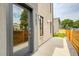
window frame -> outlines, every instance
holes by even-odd
[[[39,18],[40,22],[39,20],[40,28],[40,36],[43,36],[44,34],[44,17],[43,16],[39,16]]]

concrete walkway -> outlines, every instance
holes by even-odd
[[[77,54],[75,50],[68,40],[66,39],[68,38],[55,38],[57,37],[50,39],[45,43],[41,46],[39,47],[38,51],[33,54],[32,56],[77,56]]]

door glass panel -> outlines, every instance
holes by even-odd
[[[19,5],[13,4],[13,52],[15,52],[25,47],[28,47],[28,38],[29,40],[28,31],[28,26],[29,28],[28,21],[29,13],[28,9],[23,7]]]

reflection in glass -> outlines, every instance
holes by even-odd
[[[13,4],[13,45],[14,47],[22,44],[24,43],[28,43],[28,10],[27,9],[22,7],[18,5]],[[28,47],[28,44],[27,45]],[[24,45],[22,45],[22,46],[23,46]]]

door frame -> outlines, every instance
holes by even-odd
[[[20,51],[24,51],[20,53],[18,53],[19,51],[18,52],[13,54],[13,18],[12,20],[13,16],[13,11],[12,13],[13,9],[13,5],[14,4],[9,4],[10,7],[9,8],[10,12],[9,10],[10,16],[9,18],[10,22],[9,20],[9,25],[12,25],[10,27],[8,26],[11,31],[9,33],[8,31],[8,35],[10,38],[6,39],[10,41],[6,41],[10,43],[7,43],[7,55],[11,56],[9,55],[13,56],[11,55],[25,55],[25,54],[24,54],[26,49]],[[30,29],[31,33],[30,38],[28,42],[29,47],[29,51],[25,52],[28,53],[32,53],[34,49],[34,31],[33,18],[33,8],[27,4],[23,3],[13,3],[16,4],[17,4],[23,7],[28,9],[30,12],[30,23],[31,31]],[[26,54],[26,56],[27,55],[29,54]],[[8,29],[7,28],[7,30],[8,30]]]

